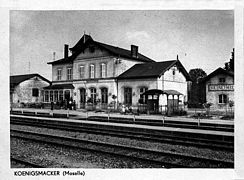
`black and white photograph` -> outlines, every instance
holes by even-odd
[[[8,108],[7,134],[9,142],[9,150],[6,154],[12,174],[12,178],[84,178],[91,179],[91,172],[94,179],[104,179],[94,173],[104,169],[107,173],[115,170],[118,174],[105,179],[120,179],[120,173],[126,172],[124,179],[136,178],[135,173],[144,172],[144,177],[138,179],[173,179],[169,175],[164,177],[162,172],[178,171],[182,179],[185,171],[193,170],[196,176],[198,171],[203,171],[199,176],[199,180],[205,177],[210,180],[214,177],[205,170],[227,173],[235,171],[237,158],[236,151],[241,143],[236,141],[236,126],[235,122],[239,103],[236,93],[236,71],[240,71],[237,66],[241,52],[239,47],[243,40],[236,40],[237,29],[236,9],[231,8],[219,9],[145,9],[77,9],[54,10],[20,9],[8,10],[9,46],[9,72],[5,75],[9,78],[6,108]],[[231,175],[229,174],[218,179],[228,179]],[[155,171],[155,175],[150,173]]]
[[[31,167],[56,168],[234,168],[234,31],[234,15],[232,10],[198,10],[194,11],[186,10],[136,11],[24,11],[12,10],[10,14],[10,91],[11,114],[10,118],[11,144],[11,168]]]

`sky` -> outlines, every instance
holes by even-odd
[[[230,10],[160,10],[130,11],[126,10],[120,11],[85,10],[81,11],[35,11],[13,10],[10,13],[10,74],[14,75],[32,73],[38,73],[51,81],[51,66],[46,63],[53,60],[53,52],[56,52],[56,59],[63,58],[63,54],[64,44],[68,44],[72,48],[85,33],[91,35],[93,40],[127,49],[130,49],[131,43],[140,47],[138,52],[156,61],[164,61],[176,59],[178,55],[181,62],[188,72],[194,68],[201,68],[208,74],[220,67],[224,67],[224,63],[229,61],[234,44],[234,11]]]

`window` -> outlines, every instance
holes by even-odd
[[[45,95],[43,96],[45,96],[44,100],[45,102],[49,102],[49,91],[45,91],[44,93]]]
[[[67,69],[67,80],[72,80],[72,74],[73,76],[72,72],[72,68],[70,67],[68,68]]]
[[[59,101],[62,101],[63,99],[63,91],[61,89],[59,92]]]
[[[90,78],[95,78],[95,67],[92,63],[90,66]]]
[[[219,104],[226,104],[227,102],[227,95],[225,94],[220,94],[219,97]]]
[[[84,78],[85,73],[85,69],[83,65],[79,67],[79,72],[81,80],[83,78]]]
[[[219,83],[225,83],[225,78],[219,78]]]
[[[107,105],[108,101],[108,89],[106,88],[101,88],[101,101],[102,103],[106,103]]]
[[[100,68],[100,76],[101,78],[105,78],[106,76],[106,64],[105,63],[101,63]]]
[[[53,102],[53,91],[50,91],[50,102]]]
[[[32,96],[34,97],[38,97],[39,95],[39,89],[37,88],[33,88],[32,91]]]
[[[61,80],[62,74],[62,69],[57,69],[57,80]]]
[[[42,103],[43,102],[45,101],[44,96],[44,90],[41,90]]]
[[[142,104],[146,104],[147,102],[146,95],[142,95],[144,92],[148,90],[148,88],[147,87],[143,87],[141,88],[140,89],[140,102],[138,103]]]
[[[91,95],[91,99],[92,103],[95,103],[96,101],[96,89],[94,88],[90,88]]]
[[[125,88],[124,89],[124,100],[125,102],[123,103],[130,105],[132,104],[132,88],[127,88],[129,87]]]
[[[57,102],[58,100],[58,91],[54,91],[54,102]]]

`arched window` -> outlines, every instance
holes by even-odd
[[[124,89],[124,103],[130,105],[132,104],[132,88],[126,87]]]
[[[86,89],[85,88],[81,88],[80,91],[80,102],[81,104],[85,104],[86,102]]]
[[[101,103],[107,104],[108,102],[108,89],[106,88],[101,88]]]
[[[220,94],[219,97],[219,104],[226,104],[227,102],[227,95],[225,94]]]
[[[96,101],[96,89],[94,88],[90,88],[91,99],[92,103],[95,103]]]

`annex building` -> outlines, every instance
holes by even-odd
[[[115,107],[122,104],[133,106],[140,104],[146,104],[148,99],[156,99],[158,104],[167,104],[167,100],[174,99],[182,104],[187,101],[187,83],[190,79],[187,72],[177,57],[175,60],[157,62],[139,53],[139,47],[132,44],[130,50],[125,49],[95,41],[90,35],[84,34],[82,38],[71,48],[68,48],[68,44],[64,46],[64,58],[47,63],[52,65],[52,84],[45,88],[43,100],[45,103],[74,100],[77,108],[85,108],[90,103],[99,105],[99,108],[107,108],[111,103]],[[162,91],[160,93],[152,94],[144,94],[145,92],[153,89]],[[69,50],[72,54],[69,56]]]
[[[232,100],[234,103],[234,72],[232,71],[228,71],[222,68],[219,68],[214,71],[204,78],[203,82],[205,83],[206,91],[206,100],[207,102],[212,104],[211,108],[215,110],[226,110],[230,107],[229,104]]]
[[[10,76],[10,102],[12,106],[16,106],[20,104],[20,103],[24,104],[31,103],[39,103],[43,101],[43,88],[50,85],[50,81],[38,74],[26,74],[22,75],[18,75]]]

